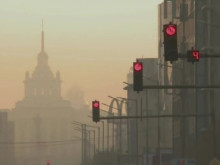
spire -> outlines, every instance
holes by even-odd
[[[42,30],[41,43],[41,49],[42,53],[44,50],[44,31],[43,27],[44,29],[43,24],[43,17],[42,20]]]
[[[42,27],[41,42],[41,51],[38,55],[38,65],[40,66],[44,65],[48,65],[48,56],[44,50],[44,23],[42,18]]]

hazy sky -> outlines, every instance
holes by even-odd
[[[123,90],[124,84],[121,82],[126,81],[126,76],[132,63],[136,58],[145,57],[157,57],[157,44],[158,4],[163,0],[52,0],[1,0],[0,3],[0,70],[0,108],[13,108],[18,100],[22,100],[24,93],[23,82],[26,70],[28,70],[32,73],[36,65],[36,59],[37,55],[40,51],[41,23],[41,19],[44,18],[45,44],[45,49],[49,56],[49,64],[54,74],[59,69],[63,81],[62,88],[63,97],[74,83],[79,85],[85,93],[86,100],[90,103],[94,98],[102,102],[109,103],[107,95],[118,96],[126,96],[126,92]]]

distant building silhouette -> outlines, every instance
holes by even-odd
[[[16,145],[15,150],[15,155],[16,165],[22,165],[26,164],[37,165],[46,164],[46,160],[50,160],[52,165],[61,165],[65,159],[65,165],[72,165],[74,161],[72,156],[74,148],[74,143],[68,140],[73,139],[73,131],[71,122],[72,122],[74,115],[74,111],[69,101],[63,99],[61,95],[61,81],[59,72],[54,76],[48,64],[48,56],[44,49],[44,32],[42,29],[41,50],[37,57],[37,65],[32,75],[30,75],[28,71],[25,76],[24,85],[24,90],[25,94],[23,100],[17,102],[12,114],[12,119],[15,123],[15,143],[23,143],[20,145]]]
[[[12,165],[15,163],[14,160],[14,143],[13,145],[14,139],[14,122],[8,120],[8,114],[11,112],[7,109],[0,109],[0,164],[3,165]]]
[[[38,55],[37,60],[37,65],[31,77],[28,71],[27,73],[26,73],[24,82],[25,90],[25,96],[23,100],[18,102],[16,105],[16,109],[24,108],[37,107],[53,106],[54,107],[70,107],[70,102],[62,99],[61,94],[61,86],[60,73],[61,72],[57,71],[56,76],[54,76],[48,64],[48,56],[44,49],[44,31],[42,31],[41,47],[41,51]]]

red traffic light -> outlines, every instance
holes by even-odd
[[[98,101],[94,101],[93,104],[94,109],[95,108],[99,108],[99,102]]]
[[[197,60],[199,60],[199,55],[200,57],[199,51],[193,51],[192,54],[193,52],[193,57]]]
[[[47,161],[47,165],[50,165],[50,161],[48,159]]]
[[[134,71],[139,72],[143,70],[143,64],[141,62],[137,62],[133,64],[135,65],[133,67]]]
[[[176,26],[171,24],[172,25],[168,25],[165,30],[166,34],[166,35],[171,36],[172,36],[176,35],[177,31],[177,30]]]

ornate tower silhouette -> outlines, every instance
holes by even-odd
[[[15,157],[17,165],[29,164],[36,165],[42,164],[46,160],[52,160],[58,164],[62,164],[62,159],[72,159],[72,155],[68,155],[72,149],[73,145],[68,146],[61,146],[56,148],[52,148],[48,145],[41,144],[42,141],[47,142],[56,141],[60,141],[73,138],[72,131],[72,127],[71,123],[73,119],[74,114],[74,110],[71,106],[71,103],[68,101],[63,99],[61,95],[61,82],[59,70],[54,76],[48,64],[48,56],[45,51],[44,42],[44,36],[43,23],[42,21],[41,44],[41,50],[37,57],[37,64],[32,74],[28,72],[26,73],[24,83],[24,96],[23,100],[17,102],[14,110],[13,111],[12,117],[15,123],[15,141],[24,141],[35,142],[32,147],[22,148],[15,148]],[[69,161],[66,165],[71,165],[73,161]]]
[[[23,100],[19,102],[17,102],[16,107],[17,108],[25,106],[25,107],[29,106],[33,107],[40,106],[51,106],[51,103],[54,107],[56,105],[60,107],[61,106],[70,106],[69,102],[62,99],[61,94],[61,83],[60,74],[58,70],[55,76],[54,76],[48,64],[48,56],[44,48],[44,37],[43,20],[42,22],[41,43],[41,50],[37,57],[37,65],[31,77],[29,73],[30,72],[26,72],[25,80],[24,81],[24,85],[25,95]]]

